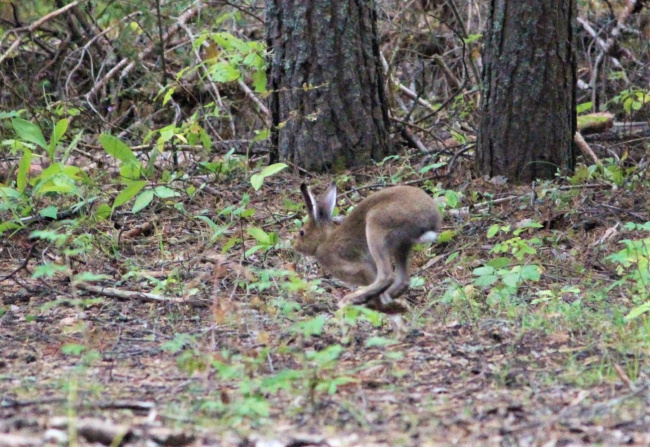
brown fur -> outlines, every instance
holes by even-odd
[[[341,307],[350,304],[362,304],[389,313],[400,313],[406,310],[405,306],[393,301],[406,291],[409,285],[408,261],[411,248],[422,235],[430,231],[439,233],[441,224],[441,218],[434,200],[421,189],[409,186],[395,186],[374,193],[358,204],[340,226],[336,226],[330,217],[336,202],[336,187],[333,182],[324,194],[316,200],[306,185],[301,185],[301,191],[308,210],[309,219],[294,242],[294,248],[301,253],[315,257],[322,266],[336,277],[351,284],[364,286],[345,296],[339,303]],[[395,273],[392,266],[394,261]]]

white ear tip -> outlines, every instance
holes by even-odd
[[[439,235],[437,232],[433,231],[427,231],[418,238],[417,242],[420,243],[425,243],[434,242],[438,239]]]

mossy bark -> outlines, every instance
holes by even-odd
[[[319,171],[363,165],[373,160],[380,160],[391,153],[388,135],[389,121],[377,37],[375,4],[369,0],[268,0],[267,5],[267,40],[269,52],[268,82],[270,93],[272,161],[287,160],[309,171]]]
[[[482,175],[494,176],[501,175],[514,182],[529,182],[538,178],[545,179],[553,178],[559,170],[565,173],[573,171],[575,160],[573,138],[576,128],[575,96],[576,76],[574,40],[575,0],[492,0],[484,48],[483,89],[476,163],[477,170]]]

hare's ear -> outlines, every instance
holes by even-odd
[[[309,217],[314,220],[318,220],[318,215],[317,211],[316,200],[311,192],[309,187],[303,183],[300,187],[301,192],[303,196],[304,201],[307,207]]]
[[[336,205],[337,191],[335,182],[332,182],[328,188],[319,199],[317,207],[319,215],[318,214],[318,219],[325,220],[331,220],[334,209]]]

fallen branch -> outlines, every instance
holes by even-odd
[[[108,297],[113,298],[145,301],[152,302],[163,303],[186,304],[195,306],[206,307],[208,304],[202,301],[178,298],[144,292],[134,291],[128,291],[110,287],[99,286],[95,286],[85,283],[78,283],[74,286],[81,290]]]
[[[590,159],[597,164],[601,164],[598,158],[583,137],[579,131],[576,131],[574,138],[574,142],[578,147],[581,151],[585,157]]]

